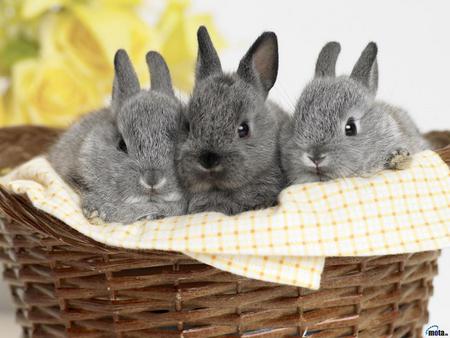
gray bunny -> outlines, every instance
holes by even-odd
[[[263,33],[253,44],[240,62],[237,72],[229,74],[223,73],[220,60],[205,27],[200,27],[198,31],[198,55],[196,73],[196,84],[184,115],[184,120],[177,148],[176,163],[181,182],[189,193],[189,213],[208,211],[215,211],[227,214],[235,214],[247,210],[272,206],[284,184],[283,176],[279,164],[280,157],[277,139],[279,131],[279,126],[286,116],[280,109],[266,103],[266,98],[276,79],[278,70],[278,51],[276,34],[269,32]]]
[[[84,212],[87,217],[98,216],[108,222],[130,223],[142,218],[153,219],[166,216],[185,214],[187,202],[177,180],[174,162],[176,139],[181,109],[181,104],[174,94],[169,71],[163,58],[157,52],[149,52],[146,57],[147,63],[151,72],[151,90],[141,90],[138,79],[127,53],[123,50],[118,50],[114,58],[115,75],[111,106],[85,116],[67,130],[49,152],[49,160],[60,176],[80,193]]]
[[[378,84],[377,45],[371,41],[364,50],[349,76],[335,77],[335,66],[340,50],[340,45],[334,41],[324,46],[318,57],[314,79],[305,87],[298,101],[294,115],[289,122],[284,125],[280,138],[282,157],[282,166],[287,175],[290,184],[328,180],[342,177],[359,176],[368,176],[385,169],[402,169],[410,164],[410,155],[428,148],[418,129],[406,111],[375,99]]]

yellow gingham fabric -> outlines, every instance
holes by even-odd
[[[228,216],[218,213],[204,213],[163,219],[155,221],[140,221],[130,225],[105,224],[98,220],[93,224],[82,215],[78,195],[67,186],[42,156],[23,165],[1,179],[0,183],[13,192],[27,195],[35,206],[55,216],[80,232],[100,242],[113,246],[137,249],[152,249],[181,251],[198,260],[221,269],[252,278],[318,289],[326,256],[358,256],[391,254],[440,249],[450,245],[450,170],[438,155],[429,150],[415,155],[411,168],[401,171],[385,171],[371,178],[354,178],[292,186],[280,193],[279,206],[263,210],[246,212],[235,216]]]

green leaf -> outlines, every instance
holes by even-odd
[[[23,37],[19,37],[12,40],[8,41],[1,47],[0,52],[0,73],[4,74],[9,73],[13,65],[17,62],[24,59],[28,58],[32,58],[37,56],[39,51],[39,46],[36,41],[32,41]]]

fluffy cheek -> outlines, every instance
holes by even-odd
[[[202,192],[206,192],[212,188],[211,178],[207,177],[206,173],[200,170],[195,157],[189,154],[187,154],[181,158],[177,166],[178,173],[179,177],[179,183],[187,190],[194,193]]]
[[[196,158],[192,153],[183,151],[178,154],[176,162],[177,170],[179,175],[182,180],[186,180],[190,178],[196,168],[197,164],[197,160]]]
[[[357,150],[343,151],[330,153],[330,159],[326,174],[332,179],[338,178],[359,176],[363,176],[364,170],[364,158],[360,156],[360,152]],[[362,156],[368,156],[363,154],[362,154]]]
[[[304,148],[299,141],[295,141],[292,139],[288,139],[285,143],[281,150],[282,154],[282,158],[283,164],[286,170],[290,170],[295,171],[296,168],[302,168],[306,166],[304,161],[306,153],[303,149]]]
[[[198,183],[202,179],[199,175],[199,171],[198,158],[195,152],[191,150],[192,148],[189,144],[185,143],[178,147],[175,157],[176,170],[179,177],[180,184],[186,188],[190,188]]]
[[[303,160],[305,153],[298,151],[291,151],[283,154],[283,166],[286,172],[288,179],[291,183],[298,182],[296,183],[302,182],[302,179],[310,172],[310,168],[306,167]],[[309,181],[308,179],[304,181]]]
[[[175,202],[180,201],[183,197],[182,189],[181,188],[177,179],[175,179],[175,173],[171,173],[172,177],[168,178],[167,182],[163,187],[158,193],[158,197],[167,202]]]
[[[224,183],[235,186],[240,182],[245,181],[247,177],[251,177],[251,171],[245,154],[237,153],[229,154],[223,158],[223,177]]]
[[[144,194],[144,190],[139,181],[140,179],[140,172],[138,166],[130,160],[116,163],[115,168],[115,172],[113,176],[113,180],[112,184],[118,188],[125,196],[138,195]],[[122,168],[118,171],[117,168]]]

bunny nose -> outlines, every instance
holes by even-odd
[[[165,181],[165,179],[160,171],[155,169],[149,169],[151,170],[146,170],[141,177],[141,184],[148,188],[155,189],[157,189],[164,185]]]
[[[210,170],[215,168],[219,165],[220,161],[220,156],[217,154],[213,152],[206,152],[202,154],[201,154],[199,158],[199,162],[203,168]]]
[[[312,162],[317,166],[326,158],[326,155],[320,154],[315,154],[313,155],[308,155],[308,157],[311,161]]]

